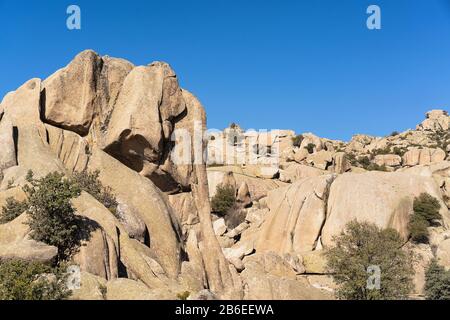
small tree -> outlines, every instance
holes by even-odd
[[[429,236],[428,228],[432,225],[433,221],[436,220],[441,219],[441,216],[439,212],[441,206],[438,200],[432,196],[423,192],[420,196],[414,199],[413,207],[414,213],[411,217],[409,223],[409,229],[411,238],[414,242],[423,243],[427,243]]]
[[[69,256],[74,248],[79,242],[77,235],[80,230],[80,219],[75,215],[75,211],[71,204],[71,199],[79,196],[80,192],[79,187],[66,178],[60,173],[56,172],[49,174],[43,178],[36,180],[32,177],[28,177],[29,185],[25,186],[24,190],[28,196],[29,210],[28,210],[30,218],[28,222],[31,230],[31,237],[35,240],[43,242],[57,247],[59,260],[63,260]]]
[[[100,172],[97,170],[93,172],[82,171],[84,172],[75,172],[72,178],[74,183],[82,190],[90,194],[100,202],[116,216],[117,216],[117,209],[118,203],[114,194],[113,193],[111,188],[103,186],[103,185],[99,179]]]
[[[450,271],[446,271],[444,267],[440,266],[434,258],[428,266],[426,270],[425,277],[425,291],[426,299],[431,300],[450,300]]]
[[[2,213],[0,216],[0,224],[8,223],[8,222],[12,221],[18,217],[28,209],[28,205],[27,201],[23,201],[21,202],[11,197],[6,199],[6,204],[2,209]]]
[[[213,212],[225,215],[227,211],[232,208],[236,201],[235,189],[232,186],[219,184],[216,189],[216,193],[211,201],[211,208]]]
[[[314,153],[314,149],[316,148],[316,145],[312,143],[308,143],[306,147],[305,145],[305,148],[308,152],[310,154]]]
[[[373,224],[351,221],[340,235],[333,238],[335,246],[326,251],[327,266],[335,281],[338,286],[336,293],[337,298],[355,300],[375,300],[402,299],[406,297],[413,287],[412,280],[414,273],[412,265],[412,253],[401,249],[403,242],[398,232],[393,229],[382,230]],[[368,279],[371,274],[368,273],[369,267],[377,267],[381,271],[380,289],[372,289],[367,286]]]
[[[304,136],[302,135],[296,135],[296,136],[292,138],[293,146],[296,147],[300,147],[302,142],[304,138]]]
[[[67,298],[71,292],[67,289],[66,282],[66,275],[61,268],[55,269],[41,263],[35,262],[27,262],[19,260],[9,260],[5,261],[0,261],[0,300],[59,300]]]

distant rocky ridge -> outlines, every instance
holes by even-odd
[[[10,196],[22,201],[26,197],[21,187],[30,168],[38,178],[56,170],[70,176],[73,172],[98,170],[101,182],[112,189],[119,203],[120,217],[116,217],[90,195],[84,192],[72,202],[78,214],[96,223],[97,228],[71,260],[81,268],[81,288],[73,292],[72,299],[176,299],[180,293],[189,292],[189,299],[333,299],[334,284],[324,268],[323,249],[332,245],[332,237],[342,231],[346,223],[354,219],[372,222],[383,228],[396,228],[409,246],[423,258],[416,263],[415,294],[422,295],[425,265],[435,256],[443,266],[450,268],[450,116],[443,110],[430,111],[416,129],[383,137],[356,135],[349,143],[321,138],[311,133],[297,134],[289,129],[266,132],[246,132],[235,124],[223,131],[206,134],[206,117],[203,107],[196,97],[179,86],[175,72],[166,63],[156,62],[146,66],[135,66],[124,60],[99,55],[89,50],[78,54],[70,64],[44,80],[33,79],[5,96],[0,106],[0,209]],[[56,248],[30,239],[26,212],[16,219],[0,226],[0,259],[13,258],[49,262],[56,256]],[[407,226],[414,198],[424,192],[436,197],[441,205],[442,222],[431,229],[430,245],[409,243]],[[210,200],[219,184],[235,188],[238,203],[245,217],[239,225],[231,226],[211,211]],[[206,150],[208,155],[206,163],[197,160]],[[190,161],[176,161],[179,154]]]

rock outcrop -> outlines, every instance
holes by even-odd
[[[393,228],[399,232],[406,247],[424,258],[414,264],[416,293],[423,294],[425,267],[434,257],[445,267],[450,267],[450,155],[449,115],[441,110],[430,111],[416,129],[381,137],[356,135],[348,142],[326,139],[310,133],[297,134],[290,130],[246,131],[234,123],[223,131],[205,134],[207,126],[205,110],[197,98],[179,85],[176,74],[166,62],[154,62],[145,66],[136,66],[125,60],[103,56],[87,49],[66,66],[44,80],[32,79],[4,97],[0,105],[0,208],[6,205],[9,197],[19,201],[27,200],[23,189],[29,169],[37,179],[55,171],[69,178],[76,172],[97,172],[99,181],[117,198],[117,209],[110,210],[85,190],[71,202],[82,223],[81,245],[68,261],[81,269],[81,287],[73,291],[71,299],[174,299],[187,291],[192,299],[332,299],[336,286],[327,272],[325,251],[334,245],[333,237],[341,233],[349,221],[372,222],[381,228]],[[58,248],[31,239],[27,220],[30,214],[25,211],[11,221],[0,225],[0,259],[20,259],[53,264],[58,258]],[[414,198],[425,192],[438,200],[441,216],[430,228],[430,243],[418,245],[410,241],[408,224],[413,213]],[[216,195],[218,185],[231,186],[235,192],[236,201],[226,213],[211,213],[210,199]]]

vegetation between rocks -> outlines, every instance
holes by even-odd
[[[79,189],[85,191],[91,195],[100,202],[117,217],[117,209],[118,203],[114,194],[113,193],[111,188],[103,186],[103,185],[99,179],[100,172],[97,170],[93,172],[84,171],[80,172],[75,172],[72,177],[73,182],[77,185]]]
[[[430,195],[423,192],[420,196],[414,199],[413,207],[414,213],[411,217],[409,223],[409,228],[411,240],[417,243],[428,243],[429,237],[429,233],[428,228],[433,225],[434,221],[442,218],[439,212],[441,206],[438,200]]]
[[[75,215],[75,211],[71,203],[71,199],[80,196],[80,188],[62,174],[57,172],[51,173],[44,177],[39,179],[34,179],[31,171],[27,179],[29,183],[23,188],[27,195],[29,220],[28,224],[31,230],[31,236],[34,240],[58,247],[58,260],[64,260],[71,254],[79,242],[78,235],[80,232],[80,218]]]
[[[245,221],[245,216],[244,212],[241,207],[237,202],[235,189],[232,186],[219,184],[216,189],[215,196],[211,200],[211,206],[212,212],[219,214],[224,217],[225,222],[228,228],[232,229],[236,227],[240,224]]]
[[[425,291],[426,299],[431,300],[450,300],[450,271],[445,270],[445,268],[439,265],[435,259],[433,259],[428,266],[426,270],[425,277]]]
[[[23,213],[28,209],[28,203],[25,201],[18,201],[12,197],[6,199],[6,203],[4,207],[3,205],[1,216],[0,214],[0,224],[4,224],[12,221],[22,214]]]
[[[334,237],[335,246],[326,250],[327,268],[332,275],[337,286],[336,295],[337,299],[360,300],[384,300],[405,299],[412,289],[414,272],[412,264],[412,252],[402,249],[403,241],[397,231],[393,229],[380,229],[374,224],[352,221],[346,225],[345,230],[338,236]],[[372,268],[380,270],[379,287],[368,287],[368,280],[372,274],[368,271]]]
[[[0,300],[59,300],[67,298],[71,293],[66,286],[67,274],[63,272],[63,268],[53,268],[38,262],[29,262],[18,260],[8,260],[4,261],[0,261]]]

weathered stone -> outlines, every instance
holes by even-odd
[[[152,182],[125,166],[99,149],[94,148],[87,168],[92,171],[100,170],[99,178],[103,185],[110,187],[115,195],[124,202],[135,208],[139,216],[146,225],[150,236],[150,247],[155,253],[160,263],[169,276],[174,277],[177,275],[180,269],[180,255],[181,249],[180,238],[181,232],[178,220],[170,207],[167,203],[163,194],[154,186]]]
[[[84,135],[88,133],[94,114],[97,95],[96,90],[98,79],[102,66],[102,61],[101,57],[91,50],[80,52],[68,66],[58,71],[45,80],[43,84],[43,92],[45,99],[44,115],[47,122],[53,125]]]
[[[328,190],[334,178],[333,174],[303,179],[285,188],[281,188],[270,192],[267,201],[270,211],[261,228],[261,232],[257,244],[257,252],[273,251],[279,254],[294,252],[300,252],[314,250],[326,216],[326,205]]]
[[[385,155],[379,155],[375,156],[374,163],[375,163],[380,166],[388,166],[393,167],[400,166],[402,161],[401,157],[398,155],[391,154],[387,154]]]
[[[445,152],[441,149],[419,148],[412,148],[404,154],[403,159],[403,165],[408,166],[423,165],[443,161],[446,156]]]
[[[319,169],[326,170],[331,165],[333,161],[333,157],[331,152],[323,150],[319,151],[319,152],[309,155],[306,160],[307,163]]]
[[[413,199],[423,193],[428,193],[440,200],[441,206],[441,215],[447,220],[448,211],[444,207],[438,186],[432,178],[400,173],[367,172],[358,174],[348,173],[338,176],[331,186],[328,202],[327,218],[322,231],[322,241],[325,246],[330,246],[333,235],[337,235],[344,229],[346,224],[354,219],[373,223],[382,228],[395,228],[405,240],[409,237],[408,227],[409,217],[413,211]]]
[[[217,236],[221,236],[222,235],[227,231],[227,227],[223,218],[220,218],[213,222],[213,225],[214,231]]]

